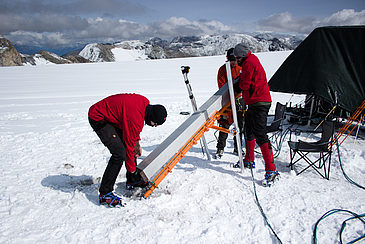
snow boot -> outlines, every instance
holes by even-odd
[[[260,148],[264,159],[265,165],[265,169],[266,173],[265,174],[265,178],[262,183],[263,186],[271,186],[278,177],[279,175],[278,171],[276,171],[276,166],[274,162],[273,152],[272,151],[271,144],[269,143],[265,143],[260,146]]]
[[[224,152],[224,149],[220,149],[218,148],[214,157],[215,159],[219,159],[223,156]]]
[[[132,172],[127,171],[126,175],[127,179],[126,185],[127,189],[131,190],[132,189],[136,187],[144,187],[148,185],[148,182],[145,182],[139,173],[136,171],[132,173]]]
[[[255,162],[251,162],[251,163],[246,160],[247,159],[243,159],[243,162],[244,168],[249,168],[247,169],[255,168]],[[240,168],[240,163],[239,161],[232,167],[236,168]]]
[[[275,181],[279,179],[280,173],[279,175],[278,171],[266,171],[265,178],[262,182],[262,185],[265,187],[269,187],[273,184],[274,184]]]
[[[122,199],[117,196],[112,193],[114,192],[110,192],[107,194],[103,195],[99,195],[99,203],[102,205],[106,205],[110,207],[122,206],[123,208],[124,204],[122,203]]]

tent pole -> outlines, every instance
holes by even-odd
[[[312,96],[312,100],[311,105],[310,114],[307,126],[310,126],[313,109],[314,103],[315,98],[314,100],[315,96],[313,94]]]

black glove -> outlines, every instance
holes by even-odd
[[[242,98],[238,98],[235,100],[236,106],[237,108],[241,110],[246,110],[246,106],[245,102]]]

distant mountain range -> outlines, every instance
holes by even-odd
[[[43,50],[34,55],[19,54],[9,40],[0,35],[0,66],[29,65],[58,64],[96,62],[109,62],[133,60],[162,59],[173,58],[211,56],[218,55],[225,55],[227,50],[242,42],[246,43],[250,48],[252,52],[263,52],[293,50],[304,40],[295,36],[284,38],[279,38],[269,34],[262,34],[254,36],[246,34],[228,34],[226,35],[216,35],[175,37],[171,42],[166,41],[156,37],[144,42],[138,40],[130,41],[126,41],[110,44],[93,43],[87,45],[80,51],[73,51],[61,56]],[[19,60],[20,56],[21,62]]]

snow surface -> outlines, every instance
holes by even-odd
[[[148,57],[145,53],[145,50],[131,50],[120,48],[115,48],[111,50],[115,58],[116,63],[117,62],[124,61],[145,60],[149,58]]]
[[[198,144],[191,149],[147,200],[136,197],[125,197],[130,194],[125,188],[125,166],[121,171],[115,186],[115,192],[123,197],[126,208],[107,208],[98,204],[98,186],[110,155],[88,124],[87,113],[89,107],[104,97],[118,93],[132,92],[144,95],[154,104],[164,104],[168,111],[168,118],[165,124],[156,128],[146,126],[141,134],[143,154],[139,162],[151,152],[187,118],[180,111],[192,111],[180,67],[185,64],[191,67],[189,77],[198,105],[202,105],[217,89],[216,78],[217,70],[225,61],[225,56],[103,63],[9,67],[0,68],[0,148],[1,152],[0,175],[0,243],[277,243],[277,240],[266,224],[255,201],[253,183],[255,184],[259,201],[269,222],[283,243],[311,243],[313,229],[316,221],[330,209],[346,209],[362,215],[365,211],[365,195],[363,190],[347,182],[341,171],[337,152],[333,154],[330,181],[324,180],[311,169],[298,176],[287,168],[289,157],[288,145],[284,142],[282,151],[276,162],[281,178],[273,187],[265,188],[260,185],[264,172],[263,158],[257,154],[253,181],[249,170],[241,174],[240,170],[231,167],[239,159],[233,155],[233,139],[229,135],[225,154],[222,159],[207,161]],[[358,183],[364,185],[365,164],[364,141],[350,136],[340,148],[342,162],[347,175]],[[342,222],[351,216],[338,213],[327,218],[320,223],[318,231],[318,243],[339,243],[339,230]],[[270,78],[290,52],[257,53]],[[349,241],[365,233],[360,221],[348,222],[344,234],[345,240]],[[300,103],[304,97],[287,94],[273,93],[273,101]],[[205,134],[211,154],[217,149],[213,129]],[[301,134],[297,139],[303,139],[309,134]]]

